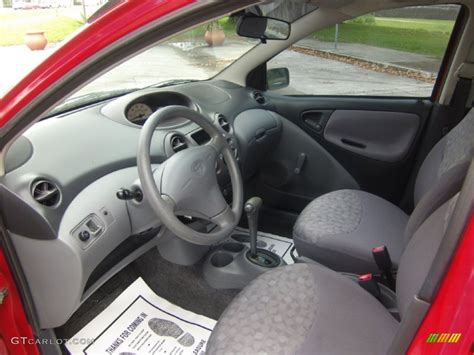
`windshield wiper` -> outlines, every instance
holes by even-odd
[[[188,83],[195,82],[199,81],[200,80],[192,79],[170,79],[172,80],[168,80],[153,84],[147,87],[148,88],[152,87],[159,88],[164,87],[171,86]]]

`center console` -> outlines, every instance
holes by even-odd
[[[232,237],[234,241],[226,242],[215,247],[209,254],[204,263],[203,271],[205,279],[210,286],[217,289],[227,289],[231,288],[238,289],[245,287],[250,281],[259,275],[271,269],[285,264],[281,257],[272,251],[261,248],[258,238],[258,214],[262,204],[262,200],[258,197],[252,197],[245,203],[244,208],[248,219],[249,231],[248,235],[240,233]],[[246,245],[248,240],[249,246]]]

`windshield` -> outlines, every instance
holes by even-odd
[[[258,41],[240,37],[236,33],[236,19],[231,17],[225,17],[218,20],[200,26],[171,38],[139,54],[114,68],[88,84],[70,97],[53,111],[62,111],[89,103],[151,86],[169,85],[185,81],[208,80],[228,66],[256,45]]]
[[[75,93],[51,112],[56,113],[64,111],[147,87],[167,86],[189,81],[208,80],[230,65],[255,46],[261,41],[241,37],[236,34],[237,16],[226,16],[175,36],[139,54],[116,67],[94,80]],[[247,10],[249,11],[283,19],[291,22],[315,8],[299,2],[283,1],[275,1],[270,4]]]

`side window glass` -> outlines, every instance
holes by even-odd
[[[420,6],[380,11],[362,16],[319,31],[298,42],[268,62],[268,77],[272,79],[268,84],[269,89],[283,94],[294,95],[327,95],[374,96],[430,97],[460,8],[458,5],[437,5],[433,6]],[[289,78],[282,76],[286,67],[289,73]],[[287,84],[282,87],[281,82]],[[273,85],[276,81],[279,85]]]

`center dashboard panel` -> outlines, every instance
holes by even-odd
[[[243,177],[249,177],[260,160],[266,158],[258,152],[268,151],[278,138],[281,127],[280,117],[274,113],[270,102],[262,100],[263,94],[255,95],[254,91],[223,81],[189,83],[165,88],[148,88],[71,112],[46,119],[32,126],[11,148],[6,160],[7,174],[0,181],[0,202],[6,225],[10,233],[29,284],[35,287],[34,302],[42,305],[39,315],[41,328],[52,328],[62,325],[87,297],[117,271],[120,265],[108,262],[113,253],[132,238],[151,231],[158,234],[161,224],[149,206],[145,196],[142,201],[119,199],[116,194],[121,189],[139,186],[136,158],[141,127],[152,112],[169,105],[182,105],[198,111],[220,128],[240,165]],[[151,147],[152,164],[159,164],[178,151],[209,143],[209,135],[197,125],[183,118],[177,117],[162,123],[156,130]],[[224,191],[228,183],[225,162],[220,158],[216,167],[218,180]],[[23,223],[18,216],[31,216],[28,224]],[[155,246],[153,240],[147,245]]]

